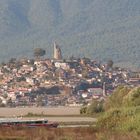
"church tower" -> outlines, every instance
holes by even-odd
[[[57,42],[54,42],[54,59],[59,60],[63,59],[62,58],[62,55],[60,47],[55,43]]]

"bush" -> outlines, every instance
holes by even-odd
[[[82,107],[80,110],[80,114],[86,114],[87,112],[87,107]]]
[[[134,134],[135,136],[140,135],[140,88],[138,87],[133,88],[131,89],[127,87],[121,87],[123,86],[119,87],[118,87],[110,97],[106,100],[104,105],[105,111],[105,113],[98,119],[97,126],[102,129],[103,128],[109,130],[113,130],[128,133],[130,132]]]
[[[130,94],[128,94],[124,97],[123,102],[124,105],[129,107],[134,106],[140,106],[140,88],[136,88],[132,89],[129,93]]]
[[[99,127],[107,129],[115,129],[117,127],[120,120],[120,118],[121,114],[120,116],[121,113],[119,109],[113,109],[107,112],[102,116],[99,118],[97,123]]]
[[[103,104],[103,102],[101,102],[94,100],[91,105],[87,108],[87,114],[91,115],[95,113],[100,113],[104,111]]]
[[[121,86],[117,88],[113,93],[105,102],[104,106],[105,110],[108,110],[112,108],[122,107],[123,105],[123,99],[130,91],[131,90],[127,87]]]
[[[102,116],[98,119],[97,125],[102,128],[109,129],[117,130],[121,131],[130,132],[135,132],[140,133],[140,107],[133,107],[131,108],[120,108],[112,109],[108,111]]]

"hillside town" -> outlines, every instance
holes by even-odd
[[[121,85],[127,85],[133,87],[140,85],[140,72],[134,72],[130,70],[123,68],[113,66],[113,61],[111,60],[104,64],[101,64],[100,62],[83,57],[84,58],[76,58],[72,57],[66,60],[62,58],[62,53],[60,47],[54,42],[54,53],[52,59],[39,58],[38,56],[36,59],[23,59],[17,60],[13,58],[7,63],[2,63],[0,67],[0,107],[34,106],[82,106],[86,104],[90,104],[93,99],[100,100],[105,100],[107,96],[111,95],[114,89]],[[44,55],[46,53],[43,51]]]

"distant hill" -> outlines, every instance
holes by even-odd
[[[46,49],[47,57],[52,57],[52,42],[55,41],[61,46],[63,54],[66,57],[73,55],[79,57],[89,57],[93,59],[97,59],[103,61],[111,59],[117,63],[127,66],[131,66],[140,67],[139,59],[140,59],[140,0],[21,0],[1,0],[0,3],[0,62],[10,59],[12,57],[32,57],[33,52],[33,48],[40,47]]]

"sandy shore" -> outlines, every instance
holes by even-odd
[[[27,115],[29,113],[39,114],[50,115],[79,115],[80,113],[80,107],[18,107],[14,108],[0,108],[0,117],[7,117],[22,116]]]

